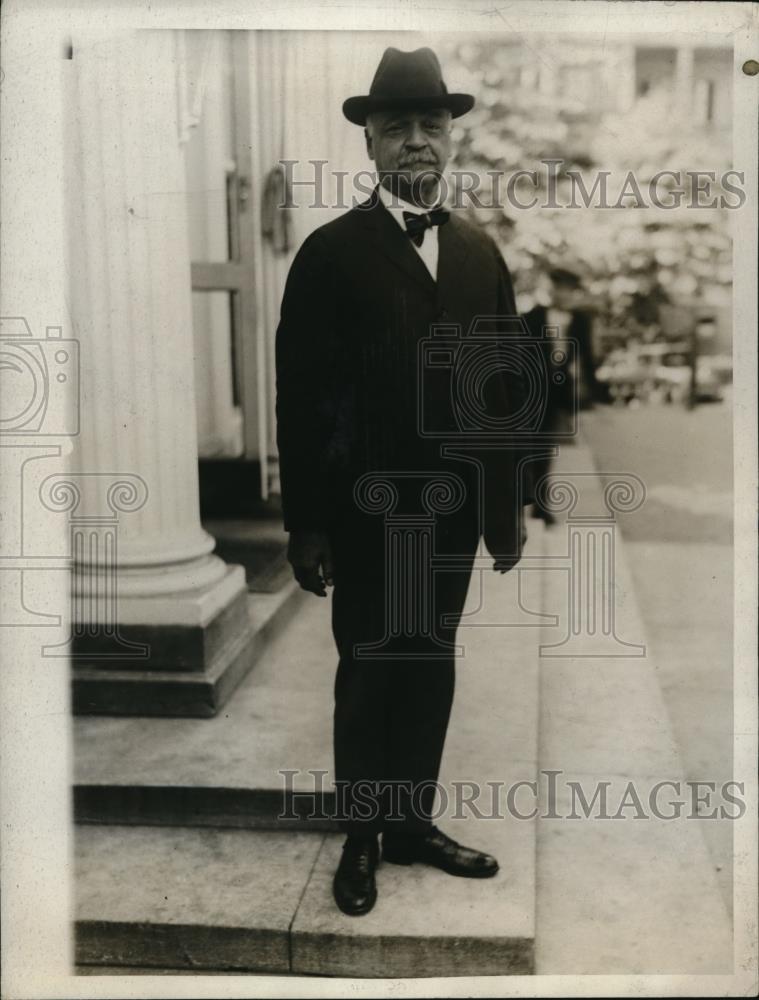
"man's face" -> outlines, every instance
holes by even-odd
[[[366,136],[368,156],[376,163],[380,180],[403,199],[430,208],[437,198],[438,181],[449,159],[451,150],[450,130],[451,114],[445,108],[426,111],[398,111],[374,112],[367,120]]]

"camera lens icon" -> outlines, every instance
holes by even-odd
[[[522,318],[517,316],[479,317],[466,332],[454,324],[433,326],[429,337],[419,341],[418,429],[422,437],[448,439],[457,438],[532,439],[543,427],[552,387],[568,381],[564,373],[574,356],[573,345],[569,338],[534,337]]]
[[[45,338],[35,338],[25,317],[8,317],[0,319],[0,434],[27,435],[76,435],[79,428],[79,357],[77,340],[62,339],[60,327],[47,327]]]
[[[454,409],[460,431],[470,430],[478,432],[506,432],[523,430],[540,419],[544,403],[542,388],[545,383],[545,376],[539,353],[520,350],[518,344],[510,344],[511,350],[497,349],[494,339],[483,337],[479,342],[473,339],[461,345],[454,362],[452,385]],[[519,404],[511,411],[493,405],[493,392],[499,381],[506,382],[514,377],[522,380]]]

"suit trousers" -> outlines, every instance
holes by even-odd
[[[459,619],[465,603],[479,537],[476,517],[465,516],[440,518],[435,527],[435,551],[438,564],[442,554],[445,569],[429,573],[424,565],[430,552],[423,539],[426,529],[421,527],[406,547],[387,545],[387,535],[378,534],[376,523],[362,530],[360,518],[331,532],[335,570],[331,624],[339,656],[334,692],[334,754],[339,824],[348,833],[372,835],[386,830],[420,834],[431,827],[440,765],[455,687],[455,639]]]

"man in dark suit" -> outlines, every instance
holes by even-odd
[[[600,395],[596,378],[592,339],[592,315],[583,306],[581,277],[575,270],[565,264],[551,268],[548,274],[551,284],[551,297],[549,306],[538,305],[524,315],[524,320],[531,334],[543,349],[545,369],[552,376],[547,379],[546,404],[537,430],[544,445],[558,444],[560,440],[571,440],[562,428],[562,421],[570,421],[576,408],[590,408]],[[536,456],[532,464],[533,478],[536,484],[549,474],[551,466],[550,448],[546,448],[541,456]],[[554,515],[536,498],[532,515],[550,525],[555,521]],[[556,335],[559,340],[571,343],[575,351],[557,354],[563,360],[556,362],[554,349]],[[548,328],[555,331],[553,339],[543,335]]]
[[[516,311],[510,276],[496,245],[480,230],[436,205],[442,173],[450,154],[450,120],[473,107],[471,95],[447,93],[436,56],[429,48],[410,53],[386,50],[367,97],[349,98],[342,107],[348,120],[365,128],[368,155],[376,162],[380,183],[368,200],[310,235],[296,256],[287,281],[277,338],[277,416],[283,508],[291,563],[301,587],[323,597],[333,584],[332,627],[340,659],[335,684],[334,744],[336,784],[346,842],[334,882],[335,901],[345,913],[366,914],[375,903],[380,833],[384,860],[398,864],[428,863],[460,877],[490,877],[499,870],[495,858],[456,843],[431,824],[435,789],[453,695],[456,626],[465,601],[474,557],[483,536],[497,571],[506,572],[519,559],[524,538],[522,507],[531,498],[518,477],[522,456],[514,417],[523,405],[523,378],[505,356],[498,334],[513,328]],[[445,572],[432,572],[431,557],[445,560]]]

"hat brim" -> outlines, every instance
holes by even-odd
[[[468,112],[474,106],[475,100],[472,95],[460,93],[449,93],[430,97],[386,98],[367,96],[358,96],[349,98],[342,104],[343,115],[353,124],[365,126],[368,115],[376,111],[401,110],[427,110],[443,108],[449,110],[454,119]]]

